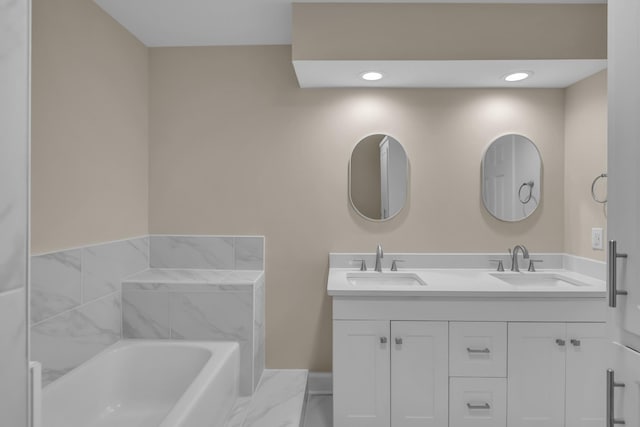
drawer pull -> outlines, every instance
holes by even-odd
[[[484,402],[486,403],[478,404],[466,403],[468,409],[473,410],[487,410],[491,408],[489,404],[489,403]]]
[[[479,353],[486,354],[490,353],[490,349],[488,348],[479,349],[467,347],[467,352],[470,353]]]

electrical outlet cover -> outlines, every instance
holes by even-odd
[[[597,250],[603,250],[603,228],[592,228],[591,238],[592,244],[592,249]]]

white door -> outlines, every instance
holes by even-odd
[[[391,325],[391,423],[392,427],[447,427],[448,421],[448,322],[406,321],[393,321]]]
[[[484,188],[483,195],[485,204],[496,217],[505,218],[512,218],[514,214],[515,198],[513,197],[514,191],[514,140],[499,144],[492,144],[489,148],[483,160],[487,163],[483,165]]]
[[[388,321],[365,321],[333,320],[333,359],[334,427],[390,427],[390,401],[389,397],[390,383],[390,342]]]
[[[388,137],[385,137],[381,142],[379,146],[380,152],[380,174],[381,180],[380,184],[381,192],[381,218],[384,219],[390,217],[390,206],[389,173],[389,146],[390,146]]]
[[[611,393],[614,404],[605,425],[609,427],[613,425],[613,418],[624,420],[627,426],[640,426],[640,354],[631,349],[640,350],[640,190],[640,170],[638,163],[640,156],[640,87],[637,80],[640,73],[640,3],[636,0],[616,0],[608,2],[608,157],[608,238],[617,241],[618,251],[627,253],[628,257],[614,262],[618,273],[615,285],[619,289],[628,291],[628,295],[617,297],[617,307],[610,310],[608,324],[610,357],[608,363],[616,382],[623,383],[625,387],[607,387],[607,399]],[[609,261],[608,269],[615,265]]]
[[[508,426],[519,427],[564,427],[565,369],[566,339],[566,326],[562,323],[508,323]]]
[[[606,365],[605,361],[606,337],[606,327],[604,323],[576,323],[567,325],[566,390],[566,427],[603,427],[605,418],[605,401],[602,396],[606,385]]]
[[[621,335],[628,333],[635,334],[636,349],[640,349],[640,281],[640,188],[640,113],[640,87],[637,80],[640,75],[640,2],[636,0],[620,0],[608,2],[609,15],[608,124],[608,238],[617,241],[618,252],[629,254],[626,259],[618,259],[615,264],[618,273],[616,283],[618,289],[627,291],[629,295],[617,297],[618,307],[616,311]]]

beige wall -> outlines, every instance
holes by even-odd
[[[565,252],[601,260],[605,260],[605,252],[591,249],[591,227],[606,227],[606,218],[604,206],[593,201],[591,194],[591,186],[593,179],[607,170],[607,93],[606,70],[574,84],[566,90],[565,113],[565,229]],[[606,196],[606,178],[597,184],[598,196]]]
[[[36,253],[147,234],[148,225],[148,49],[92,2],[87,0],[33,0],[32,145],[32,252]]]
[[[607,47],[607,4],[463,4],[395,3],[293,3],[292,34],[294,60],[366,60],[371,59],[404,60],[543,59],[606,59]]]
[[[532,252],[563,251],[564,193],[564,89],[513,90],[475,89],[369,90],[325,89],[303,90],[298,88],[291,64],[290,46],[263,47],[155,48],[150,51],[150,229],[151,233],[256,234],[266,235],[267,312],[267,367],[331,370],[331,301],[325,292],[329,252],[372,252],[379,241],[387,252],[450,252],[503,251],[517,243],[525,243]],[[498,222],[482,208],[480,193],[480,163],[484,148],[495,138],[510,131],[523,134],[537,143],[543,157],[543,200],[539,209],[525,221],[514,223]],[[372,133],[390,133],[404,145],[411,163],[411,180],[408,206],[395,218],[383,224],[366,221],[349,208],[346,170],[355,142]]]

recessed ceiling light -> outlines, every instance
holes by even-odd
[[[383,78],[383,74],[379,72],[372,71],[370,72],[366,72],[362,74],[361,73],[361,78],[368,81],[375,81],[379,80]]]
[[[522,80],[526,79],[532,75],[534,73],[522,71],[520,72],[511,73],[503,77],[505,81],[512,82],[522,81]]]

